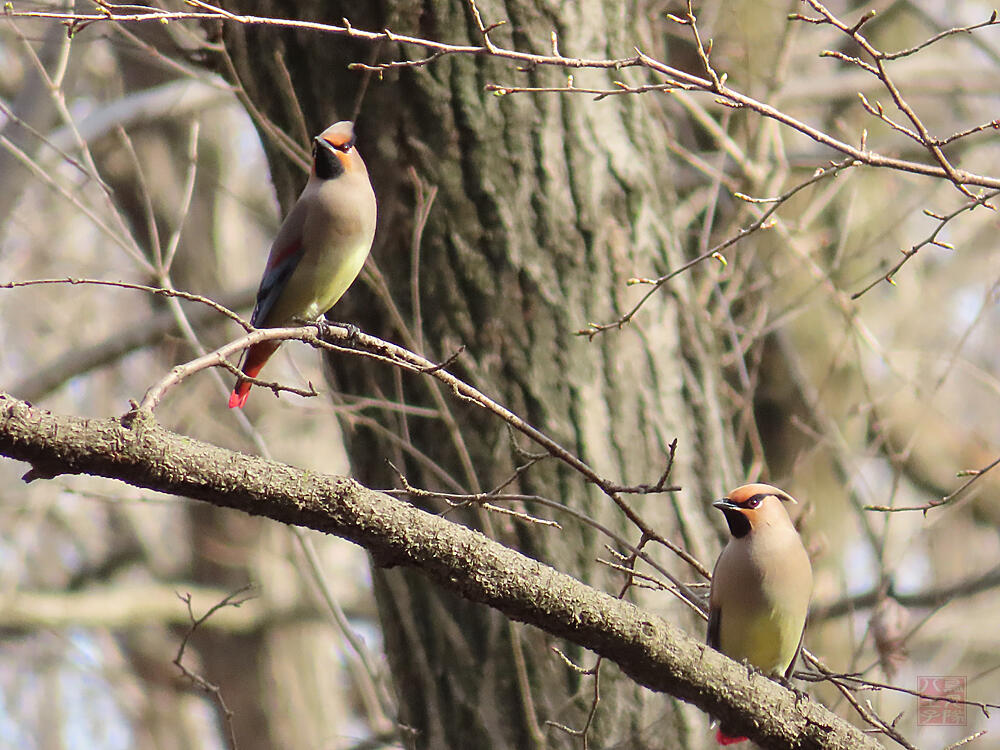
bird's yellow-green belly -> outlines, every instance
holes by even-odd
[[[297,317],[306,320],[316,319],[334,305],[352,284],[359,273],[367,257],[371,239],[367,243],[359,241],[342,253],[327,253],[319,257],[310,256],[304,257],[291,276],[267,320],[268,325],[278,326],[291,324]]]
[[[738,661],[746,661],[765,673],[772,674],[783,674],[794,657],[798,646],[800,635],[789,623],[782,623],[781,618],[768,614],[765,614],[740,620],[740,627],[726,628],[726,624],[723,620],[720,641],[721,650],[731,658]]]

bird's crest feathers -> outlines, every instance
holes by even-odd
[[[756,507],[766,496],[773,496],[782,501],[793,504],[799,504],[792,496],[773,486],[760,483],[755,483],[742,486],[729,493],[728,500],[734,504],[743,507]]]
[[[321,139],[339,151],[346,152],[355,146],[355,136],[352,121],[339,121],[329,127],[317,136],[317,139]]]
[[[787,524],[794,528],[783,503],[798,504],[793,498],[783,491],[770,485],[756,483],[742,486],[730,492],[726,497],[712,504],[723,512],[733,537],[739,539],[745,537],[758,527]]]

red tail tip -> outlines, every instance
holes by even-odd
[[[238,385],[231,394],[229,399],[228,406],[230,408],[242,408],[248,399],[250,388],[241,389]],[[243,385],[250,385],[248,384],[240,384]]]
[[[718,730],[716,736],[716,740],[719,745],[728,746],[728,745],[740,743],[748,740],[748,737],[739,737],[729,736],[725,734],[720,730]]]

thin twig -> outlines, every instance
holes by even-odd
[[[188,669],[183,662],[184,653],[189,642],[195,631],[218,611],[225,607],[239,607],[253,596],[240,597],[253,589],[252,585],[247,585],[233,592],[215,604],[201,617],[195,618],[193,611],[191,594],[178,594],[178,598],[186,604],[191,624],[180,644],[173,663],[192,684],[211,695],[217,704],[222,714],[227,731],[227,740],[231,750],[236,750],[237,746],[232,710],[227,706],[219,686],[210,682],[200,675]]]
[[[315,22],[228,13],[206,3],[198,3],[201,7],[215,10],[169,12],[155,10],[114,14],[110,9],[103,13],[83,14],[36,11],[8,11],[7,18],[49,19],[64,23],[71,34],[92,23],[152,23],[213,20],[244,25],[288,28],[343,36],[375,42],[392,42],[406,44],[445,55],[488,55],[517,63],[526,68],[545,66],[573,69],[617,70],[628,67],[644,67],[665,77],[674,85],[681,85],[716,95],[719,102],[727,106],[749,109],[784,125],[863,164],[932,177],[945,177],[959,186],[976,186],[1000,189],[1000,179],[957,169],[941,156],[937,165],[899,159],[856,147],[769,105],[728,87],[723,76],[715,80],[694,75],[657,60],[636,49],[635,56],[606,59],[579,58],[523,52],[498,46],[491,39],[489,33],[496,27],[484,25],[474,2],[470,4],[483,37],[483,45],[454,44],[394,33],[387,29],[379,32],[365,31],[346,24],[341,26]],[[926,143],[934,150],[936,141],[928,135]]]
[[[979,470],[969,470],[962,473],[971,477],[951,493],[939,499],[931,501],[925,504],[914,506],[893,506],[871,505],[865,506],[863,510],[888,513],[919,511],[926,515],[931,510],[949,505],[965,493],[968,488],[1000,463],[1000,456],[989,464]]]

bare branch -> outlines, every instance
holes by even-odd
[[[918,253],[921,249],[929,245],[953,249],[945,244],[938,241],[938,236],[948,223],[961,214],[972,210],[981,206],[991,210],[996,210],[988,202],[1000,195],[1000,191],[991,191],[964,204],[951,213],[943,215],[934,213],[928,210],[923,211],[926,215],[938,221],[938,224],[929,236],[909,249],[901,252],[903,257],[887,272],[850,296],[852,301],[859,298],[883,281],[895,285],[895,276],[908,260]]]
[[[589,323],[587,328],[576,331],[576,335],[585,336],[592,340],[597,334],[613,329],[620,329],[629,323],[650,298],[665,284],[679,275],[713,257],[725,265],[726,261],[722,252],[752,233],[767,227],[770,219],[782,205],[799,192],[809,186],[830,176],[834,176],[843,170],[858,165],[854,160],[844,160],[818,170],[809,178],[779,196],[772,198],[752,198],[737,192],[736,197],[742,200],[753,203],[769,203],[773,204],[752,223],[742,229],[736,234],[713,247],[669,273],[654,279],[641,278],[630,280],[629,284],[648,284],[652,287],[624,315],[609,323]]]
[[[606,59],[579,58],[523,52],[498,46],[489,37],[495,26],[484,25],[475,2],[468,3],[484,40],[483,45],[460,45],[397,34],[387,29],[380,32],[360,30],[347,23],[341,26],[305,21],[233,14],[200,1],[198,6],[211,10],[174,12],[156,10],[116,13],[111,5],[104,7],[102,13],[84,14],[37,11],[7,11],[8,18],[50,19],[64,23],[71,34],[90,24],[111,22],[116,24],[214,20],[245,25],[296,29],[343,36],[374,42],[396,42],[415,46],[440,55],[487,55],[515,62],[525,67],[546,66],[570,69],[617,70],[628,67],[644,67],[667,78],[671,87],[685,86],[716,95],[720,104],[736,108],[745,108],[772,119],[862,164],[932,177],[947,178],[967,194],[966,185],[1000,189],[1000,179],[974,173],[953,167],[940,151],[937,140],[929,134],[895,88],[883,66],[875,65],[880,77],[889,89],[897,106],[908,115],[938,163],[934,165],[900,159],[857,148],[774,107],[726,86],[725,76],[717,76],[709,63],[710,77],[705,78],[691,74],[650,57],[637,49],[635,56]],[[838,21],[826,10],[832,20],[801,19],[833,23],[854,38],[865,40],[856,29]],[[887,58],[864,41],[879,64]],[[701,45],[700,52],[707,59],[711,45]],[[816,0],[809,0],[814,7],[823,8]]]
[[[468,528],[447,521],[362,486],[350,478],[324,475],[225,450],[163,429],[148,412],[134,411],[119,419],[89,420],[54,415],[0,394],[0,454],[33,464],[33,477],[83,473],[119,479],[139,487],[176,494],[337,535],[366,548],[381,566],[404,565],[416,568],[435,583],[471,601],[487,604],[514,620],[533,624],[556,636],[566,638],[614,662],[635,681],[651,689],[668,692],[724,719],[731,727],[773,748],[878,748],[877,743],[818,704],[804,700],[762,675],[753,673],[692,638],[672,624],[509,549]]]
[[[916,506],[889,506],[873,505],[865,506],[864,510],[888,513],[915,511],[920,511],[926,516],[929,511],[938,508],[945,507],[964,495],[968,488],[993,469],[1000,463],[1000,456],[989,464],[979,470],[969,470],[961,474],[970,478],[954,491],[948,495],[936,500],[931,501],[925,504]]]
[[[182,661],[188,643],[194,632],[217,612],[227,607],[239,607],[252,597],[248,596],[243,598],[241,596],[248,593],[253,587],[248,585],[237,590],[216,603],[201,617],[196,618],[193,612],[191,593],[177,595],[186,605],[190,620],[190,625],[181,642],[173,662],[185,677],[201,690],[209,694],[218,705],[226,724],[229,747],[235,750],[237,745],[233,721],[233,713],[224,700],[221,689],[200,675],[188,669]]]

